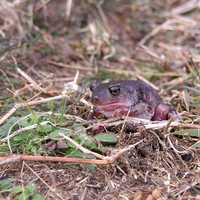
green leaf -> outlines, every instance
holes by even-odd
[[[97,165],[93,164],[88,164],[83,166],[91,171],[95,171],[97,169]]]
[[[88,134],[82,133],[78,135],[73,138],[80,143],[82,145],[87,148],[95,150],[94,149],[98,150],[96,142],[93,137],[86,135]]]
[[[21,199],[26,200],[32,199],[35,200],[43,200],[44,198],[43,199],[41,195],[37,193],[36,186],[34,184],[30,184],[25,187],[23,189],[21,186],[17,186],[13,188],[12,193],[16,200],[23,200]]]
[[[191,146],[195,148],[200,148],[200,142],[196,143]]]
[[[74,123],[72,127],[71,127],[74,131],[75,133],[80,134],[78,133],[84,134],[82,133],[86,134],[87,133],[86,129],[83,125],[78,123]]]
[[[185,129],[181,130],[174,132],[175,135],[187,136],[194,137],[200,137],[200,129]]]
[[[15,197],[15,195],[22,192],[22,187],[21,186],[17,186],[12,189],[12,193]]]
[[[12,187],[12,183],[11,179],[4,179],[0,181],[0,193],[7,192],[11,190],[13,186]]]
[[[45,139],[46,139],[58,140],[62,137],[58,134],[62,132],[66,134],[66,133],[69,134],[70,134],[70,133],[69,129],[65,128],[58,128],[56,129],[50,133],[48,135]]]
[[[9,147],[8,147],[7,143],[2,143],[4,144],[0,144],[0,156],[7,155],[9,151]]]
[[[83,153],[79,150],[70,150],[70,153],[66,154],[69,156],[74,157],[83,158],[84,157],[84,153]]]
[[[116,144],[118,140],[116,136],[117,135],[111,134],[99,134],[95,136],[95,139],[100,142],[108,144]]]
[[[67,154],[67,156],[75,157],[79,158],[88,159],[92,159],[93,158],[94,160],[95,157],[91,155],[86,154],[77,149],[70,149]]]
[[[26,186],[24,191],[24,195],[28,200],[28,198],[33,196],[36,192],[36,186],[34,184],[30,184]]]
[[[42,125],[38,124],[40,125],[37,127],[37,131],[41,133],[45,133],[46,134],[52,131],[54,128],[53,126],[49,124]]]
[[[20,119],[17,117],[12,117],[8,119],[4,125],[0,126],[0,138],[2,138],[6,136],[11,126],[18,120]]]
[[[32,200],[44,200],[44,198],[39,194],[37,194],[33,196]]]

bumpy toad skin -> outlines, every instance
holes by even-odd
[[[135,117],[157,121],[166,120],[173,118],[174,119],[178,119],[179,117],[174,108],[170,105],[164,103],[158,94],[153,88],[142,81],[138,80],[122,80],[120,81],[113,81],[108,83],[104,83],[94,82],[90,88],[92,92],[92,96],[91,100],[94,106],[94,114],[97,118],[100,115],[107,117],[105,118],[126,116],[127,115]]]

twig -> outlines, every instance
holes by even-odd
[[[120,135],[122,134],[125,128],[126,122],[127,122],[127,118],[128,118],[130,113],[130,109],[129,109],[125,117],[124,122],[122,125],[121,132],[120,130]],[[120,138],[121,138],[122,137],[120,137]]]
[[[177,197],[182,194],[184,193],[195,186],[195,185],[199,184],[199,180],[194,180],[196,181],[192,181],[192,183],[187,183],[186,185],[183,189],[179,189],[181,190],[175,194],[176,196]]]
[[[80,200],[84,200],[86,196],[88,189],[89,188],[85,187],[83,192],[80,198]]]
[[[17,72],[30,83],[31,83],[32,86],[37,90],[46,94],[47,93],[48,93],[46,90],[41,87],[27,74],[21,69],[19,68],[17,68]]]
[[[136,74],[136,77],[149,85],[156,90],[159,90],[159,88],[149,81],[142,76],[138,74],[137,76]]]
[[[49,60],[48,59],[47,63],[50,64],[60,67],[62,67],[76,70],[89,71],[94,71],[94,69],[92,68],[87,67],[83,67],[79,65],[70,65],[62,63]]]
[[[22,165],[20,172],[21,184],[22,189],[22,193],[23,197],[21,198],[25,199],[25,195],[24,182],[22,177],[23,175],[24,165],[25,167],[24,163],[26,162],[23,162]]]
[[[22,118],[21,118],[14,123],[10,128],[6,137],[0,140],[0,142],[4,142],[7,141],[10,151],[11,153],[12,151],[10,144],[10,139],[21,133],[28,131],[28,130],[32,130],[42,125],[42,126],[48,124],[52,124],[50,125],[55,126],[52,122],[48,121],[44,121],[38,124],[34,124],[30,126],[24,127],[15,131],[11,134],[10,134],[14,126],[15,127],[21,121],[25,120],[26,119],[31,115],[33,114],[30,114],[26,116]],[[52,114],[56,116],[62,116],[68,119],[70,119],[74,121],[83,122],[81,123],[86,123],[86,121],[79,117],[72,115],[67,115],[59,113],[47,112],[43,112],[45,113],[37,113],[38,116],[52,115]]]
[[[164,61],[164,57],[162,57],[153,51],[152,48],[148,47],[141,43],[141,45],[139,42],[139,47],[143,49],[145,52],[146,53],[152,57],[160,62],[163,62]]]
[[[6,156],[0,157],[0,165],[2,165],[6,164],[15,163],[23,160],[21,155],[13,155],[11,156]]]
[[[185,1],[187,2],[173,9],[172,10],[170,13],[170,14],[175,15],[181,15],[191,11],[195,9],[200,7],[200,1],[198,0],[192,0],[188,1]]]
[[[170,81],[169,81],[165,83],[163,83],[163,86],[172,86],[169,88],[174,87],[177,85],[183,84],[185,80],[187,80],[188,77],[186,76],[182,77],[179,77]]]
[[[187,153],[189,152],[186,150],[180,151],[175,148],[172,142],[169,137],[169,134],[167,137],[167,140],[170,146],[176,154],[180,154]]]
[[[129,117],[126,118],[127,122],[127,123],[139,126],[139,125],[143,125],[146,129],[159,129],[163,128],[168,125],[169,121],[165,120],[166,121],[152,121],[144,119]],[[124,123],[124,119],[120,120],[112,122],[112,121],[108,123],[102,122],[100,123],[103,123],[106,127],[115,126],[116,126],[120,125]],[[170,126],[174,127],[174,126],[176,127],[180,125],[180,123],[175,121],[171,123]],[[101,124],[97,123],[96,126],[98,126]]]
[[[159,25],[156,27],[149,33],[139,42],[139,46],[143,46],[147,41],[159,33],[160,31],[165,30],[176,30],[183,29],[180,25],[186,26],[187,27],[196,26],[197,24],[197,22],[189,18],[188,18],[181,16],[175,16],[171,19],[169,19],[165,21],[165,22],[160,25]],[[180,24],[179,27],[178,24],[179,24]]]
[[[122,149],[117,152],[117,153],[110,157],[107,157],[111,160],[111,164],[112,163],[120,157],[121,155],[130,150],[133,148],[134,148],[139,144],[143,142],[143,140],[140,140],[140,141],[132,145],[129,145],[129,146]]]
[[[38,126],[42,126],[46,125],[50,123],[50,121],[44,121],[39,124],[34,124],[30,126],[25,127],[17,130],[12,133],[11,135],[9,134],[4,138],[0,140],[1,142],[5,142],[5,141],[9,140],[17,135],[26,131],[32,130],[38,127]]]
[[[29,102],[21,103],[16,103],[4,116],[0,118],[0,125],[1,125],[16,112],[19,108],[23,108],[25,107],[37,105],[42,103],[46,103],[50,101],[63,99],[64,98],[69,97],[66,95],[59,95],[57,96],[46,98],[39,100],[34,100]]]
[[[0,125],[1,125],[9,118],[16,112],[17,108],[17,107],[15,104],[14,107],[7,112],[4,116],[0,118]]]
[[[122,154],[134,148],[139,144],[143,142],[143,140],[140,140],[140,141],[134,144],[119,150],[118,151],[117,153],[111,156],[104,156],[99,154],[99,155],[97,156],[102,158],[102,160],[94,159],[82,159],[71,157],[62,157],[44,156],[40,156],[24,155],[20,155],[2,156],[0,158],[0,165],[1,165],[18,162],[23,161],[33,161],[52,162],[61,162],[65,163],[84,164],[89,164],[106,165],[114,163]],[[93,152],[93,155],[98,155]],[[91,151],[89,150],[88,150],[90,154]],[[81,149],[83,150],[82,147]]]
[[[32,84],[27,84],[21,88],[14,91],[12,91],[12,92],[14,96],[15,97],[16,97],[23,94],[28,90],[30,90],[32,86]]]
[[[89,67],[85,67],[78,65],[70,65],[63,63],[53,61],[49,60],[48,59],[47,63],[50,64],[60,67],[68,68],[70,69],[84,71],[94,72],[96,70],[93,68]],[[131,71],[132,70],[126,71],[124,69],[116,68],[118,69],[113,69],[104,67],[104,68],[101,69],[103,70],[107,70],[109,72],[113,72],[119,74],[125,74],[135,76],[135,72]]]
[[[60,162],[65,163],[82,164],[93,164],[102,165],[109,164],[110,162],[109,160],[105,160],[87,159],[82,159],[71,157],[65,157],[41,156],[23,155],[14,155],[10,156],[4,156],[0,157],[0,165],[1,165],[18,162],[25,161],[35,161],[52,162]]]
[[[196,129],[200,129],[200,125],[196,124],[188,124],[180,123],[180,124],[176,126],[177,125],[171,125],[174,127],[187,128]]]
[[[73,4],[73,1],[71,0],[67,0],[66,3],[66,7],[65,11],[67,19],[69,19],[69,17],[70,17]]]
[[[77,148],[83,152],[83,153],[88,154],[94,155],[96,157],[100,159],[104,159],[106,157],[104,156],[103,156],[97,153],[91,151],[85,148],[79,144],[69,137],[67,136],[63,133],[59,133],[59,135],[63,137],[65,139],[71,143]]]
[[[126,120],[127,123],[132,124],[138,126],[142,125],[145,129],[161,129],[167,126],[168,124],[170,128],[171,127],[187,128],[196,129],[200,129],[200,125],[198,124],[183,123],[178,121],[173,121],[169,124],[169,120],[161,121],[152,121],[145,119],[136,118],[132,117],[127,117]],[[116,118],[112,118],[114,119],[111,119],[99,122],[88,127],[85,129],[90,129],[95,127],[102,126],[108,127],[121,125],[122,124],[124,123],[124,119],[120,118],[122,119]]]
[[[30,114],[26,116],[22,118],[21,118],[15,122],[15,123],[11,125],[9,129],[7,134],[5,142],[6,140],[8,145],[10,152],[11,153],[12,153],[12,149],[10,143],[10,137],[11,139],[10,135],[13,128],[22,121],[29,118],[31,115],[32,114]]]
[[[99,13],[99,15],[101,18],[104,25],[104,26],[108,32],[108,34],[112,34],[112,31],[108,22],[108,20],[102,8],[102,5],[103,1],[98,1],[100,2],[96,4],[97,9]]]
[[[150,33],[149,33],[139,42],[139,46],[141,46],[145,44],[148,40],[159,33],[163,28],[164,26],[165,28],[166,24],[167,26],[170,20],[165,21],[163,24],[162,24],[153,29]]]
[[[176,149],[171,141],[169,137],[169,134],[167,137],[167,140],[170,146],[173,150],[176,155],[182,164],[187,168],[188,168],[188,167],[179,154],[180,153],[182,153]],[[186,152],[189,153],[187,151],[184,151],[184,153]]]

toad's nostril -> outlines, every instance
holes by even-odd
[[[98,102],[99,99],[98,96],[93,96],[92,101],[94,102]]]

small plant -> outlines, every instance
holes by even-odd
[[[34,113],[22,118],[18,118],[14,117],[9,120],[1,127],[0,132],[2,142],[0,146],[0,151],[2,155],[8,154],[10,148],[15,153],[22,154],[20,153],[35,155],[56,155],[61,154],[61,155],[77,157],[84,158],[91,158],[91,156],[85,155],[72,144],[68,142],[60,136],[60,132],[61,133],[65,134],[80,144],[84,147],[97,152],[104,152],[104,147],[107,145],[115,145],[117,142],[117,137],[113,134],[98,134],[96,137],[88,135],[87,131],[83,124],[79,122],[75,122],[71,119],[66,119],[63,114],[60,114],[63,116],[59,121],[58,116],[51,114],[52,115],[47,115],[39,113]],[[65,119],[63,124],[63,118],[64,117]]]
[[[25,186],[19,186],[21,185],[15,186],[12,180],[10,179],[4,179],[0,181],[0,193],[3,198],[4,196],[4,198],[8,196],[9,197],[12,199],[19,200],[30,200],[28,199],[37,200],[43,200],[44,198],[38,193],[35,185],[33,184],[29,184]]]

